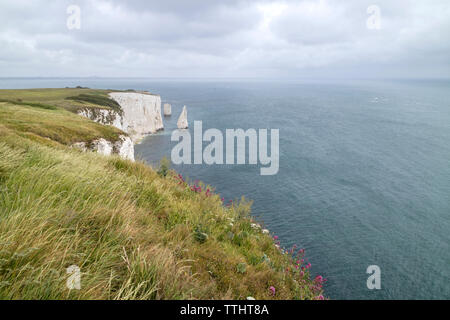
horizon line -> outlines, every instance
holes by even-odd
[[[316,77],[294,78],[272,78],[250,77],[170,77],[128,76],[122,77],[124,76],[0,76],[0,79],[86,79],[90,80],[101,79],[138,79],[161,80],[249,80],[283,82],[312,80],[316,81],[327,80],[433,80],[450,81],[450,77]]]

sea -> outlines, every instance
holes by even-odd
[[[171,151],[177,143],[171,140],[181,110],[186,104],[191,133],[194,121],[202,121],[204,130],[215,128],[223,132],[228,129],[279,129],[279,173],[266,177],[260,174],[261,165],[175,165],[171,166],[190,180],[200,180],[212,186],[226,201],[239,200],[242,196],[253,201],[252,215],[277,237],[286,250],[295,245],[306,250],[306,256],[311,265],[312,276],[321,275],[326,278],[325,295],[331,299],[450,299],[450,80],[321,80],[263,81],[256,79],[218,79],[58,78],[0,78],[0,88],[47,88],[83,86],[92,88],[145,90],[161,95],[163,103],[172,103],[173,116],[164,118],[165,131],[148,137],[135,147],[136,157],[155,167],[164,156],[171,160]],[[368,283],[370,266],[378,266],[381,289],[371,289]]]

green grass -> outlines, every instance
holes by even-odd
[[[0,299],[245,299],[248,295],[260,299],[313,299],[322,292],[312,288],[314,284],[307,274],[300,276],[290,256],[277,249],[272,238],[251,227],[250,203],[244,200],[229,207],[224,207],[218,195],[209,196],[191,191],[190,186],[176,179],[176,173],[165,168],[158,173],[143,163],[135,163],[115,157],[106,157],[93,153],[84,153],[66,146],[76,140],[85,141],[100,135],[111,135],[119,133],[112,128],[99,125],[59,108],[54,110],[28,105],[1,102],[0,110]],[[81,267],[81,290],[68,290],[66,268],[73,265]],[[273,286],[277,290],[274,297],[268,289]],[[35,102],[48,104],[46,99]]]
[[[0,99],[0,102],[17,105],[23,106],[27,106],[44,109],[51,110],[55,110],[58,108],[56,107],[48,104],[38,103],[28,102],[24,102],[20,100],[15,101],[13,100],[4,99]]]
[[[63,109],[57,108],[46,108],[23,102],[18,104],[14,103],[0,102],[0,127],[4,127],[10,129],[16,133],[26,137],[38,139],[39,138],[57,142],[66,145],[71,145],[77,142],[91,142],[96,139],[103,138],[110,141],[117,141],[119,137],[123,132],[111,126],[105,126],[96,123]]]
[[[123,112],[120,105],[115,101],[107,97],[102,95],[88,94],[79,94],[81,95],[67,97],[66,100],[70,100],[83,103],[90,103],[88,104],[95,105],[106,106],[119,113],[120,114]]]
[[[80,109],[91,108],[112,109],[121,113],[121,107],[113,100],[109,98],[108,94],[112,92],[117,92],[122,90],[107,90],[93,89],[77,87],[78,88],[44,89],[20,89],[0,90],[0,101],[14,103],[18,104],[23,103],[27,103],[38,104],[55,107],[59,107],[75,113]],[[122,92],[137,92],[147,94],[152,94],[148,92],[136,91],[130,89]]]
[[[63,108],[74,113],[83,108],[96,108],[120,110],[120,106],[113,100],[109,99],[108,94],[113,91],[107,90],[102,90],[82,88],[65,88],[63,89],[52,89],[0,90],[0,101],[13,102],[17,104],[26,103],[40,104],[50,106]]]

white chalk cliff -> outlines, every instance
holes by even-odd
[[[109,109],[89,108],[81,109],[78,114],[99,123],[116,127],[129,135],[129,137],[124,136],[120,136],[120,141],[114,143],[101,139],[98,140],[92,144],[90,149],[106,155],[117,153],[126,159],[134,160],[134,143],[137,143],[147,135],[152,134],[164,129],[161,112],[161,97],[157,95],[129,92],[114,92],[110,94],[110,98],[116,101],[121,107],[121,112]],[[86,143],[77,143],[76,147],[87,149]]]
[[[179,118],[177,123],[178,129],[187,129],[188,127],[188,123],[187,108],[188,107],[184,106],[181,114]]]
[[[78,111],[79,115],[86,117],[94,121],[104,125],[110,125],[115,127],[125,132],[125,129],[128,128],[128,124],[126,120],[122,115],[117,112],[113,110],[107,109],[89,108],[85,108]]]
[[[172,114],[172,109],[171,104],[166,104],[168,103],[164,104],[163,110],[164,110],[163,112],[164,116],[171,116]]]
[[[139,142],[142,138],[149,134],[152,134],[164,129],[161,112],[161,96],[140,93],[120,92],[110,93],[110,97],[118,103],[122,109],[122,113],[108,109],[83,108],[77,113],[96,122],[106,125],[111,125],[127,133],[135,143]]]
[[[72,147],[80,149],[83,151],[93,151],[103,155],[111,155],[116,154],[120,156],[121,158],[133,161],[135,160],[134,153],[134,145],[130,137],[122,135],[120,135],[118,141],[114,142],[108,141],[105,139],[101,138],[92,142],[90,145],[85,142],[81,142],[73,144]]]
[[[125,92],[116,92],[110,93],[110,97],[120,105],[123,111],[123,120],[121,130],[129,134],[133,141],[137,142],[147,135],[152,134],[164,129],[161,112],[161,97],[157,95]]]

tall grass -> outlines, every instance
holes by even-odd
[[[99,124],[60,108],[41,108],[28,104],[15,104],[0,102],[0,125],[8,128],[14,131],[30,138],[38,139],[38,137],[48,140],[47,142],[55,141],[66,145],[70,145],[77,142],[90,142],[96,139],[104,138],[110,141],[117,141],[120,135],[125,133],[111,126],[106,126]]]

